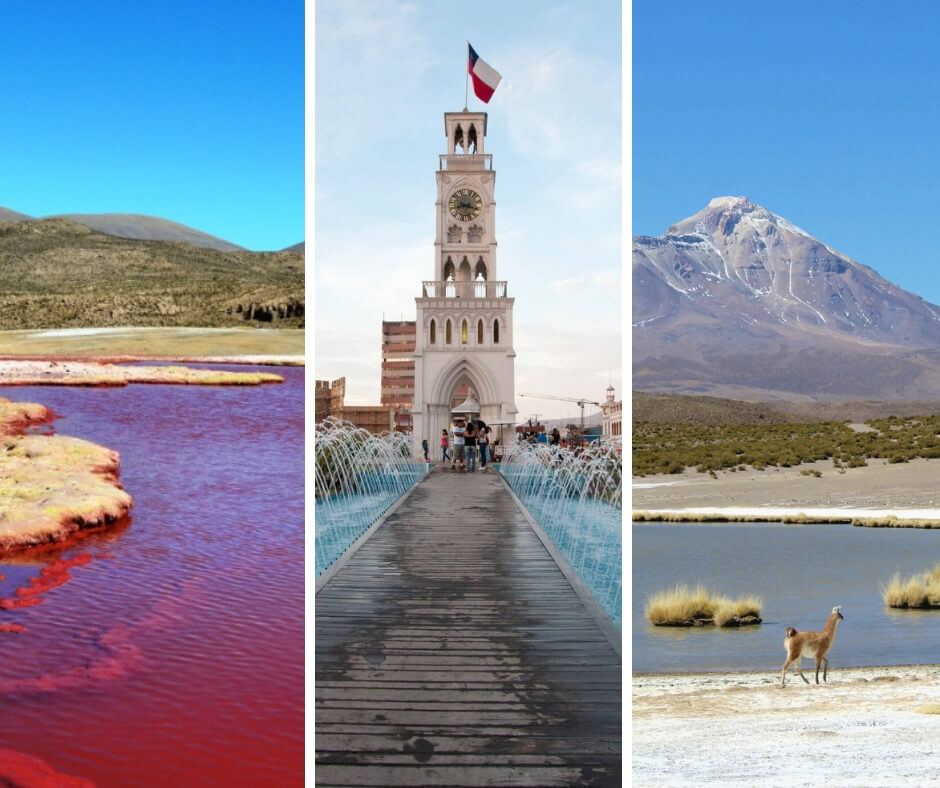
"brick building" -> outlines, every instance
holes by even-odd
[[[341,377],[331,382],[326,380],[317,380],[315,387],[315,422],[319,423],[331,416],[338,418],[375,433],[389,432],[394,429],[395,409],[387,406],[348,406],[344,405],[345,389],[345,378]]]
[[[400,431],[412,431],[412,418],[411,411],[414,400],[415,386],[415,371],[416,321],[386,321],[382,320],[382,333],[381,392],[380,398],[381,405],[395,409],[395,428]]]

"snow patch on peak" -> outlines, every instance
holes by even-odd
[[[780,227],[794,234],[800,235],[817,241],[812,235],[798,227],[782,217],[776,217],[777,222]],[[829,251],[834,251],[830,249]]]
[[[707,210],[733,210],[739,208],[745,210],[755,207],[746,196],[725,196],[712,199],[707,206]]]

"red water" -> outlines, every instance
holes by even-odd
[[[45,404],[61,415],[54,431],[90,440],[121,452],[121,483],[135,500],[129,520],[67,547],[0,560],[0,756],[0,785],[6,768],[32,775],[33,783],[111,786],[286,786],[303,784],[304,582],[303,368],[282,368],[285,384],[256,387],[140,386],[111,389],[40,387],[4,388],[2,397]]]

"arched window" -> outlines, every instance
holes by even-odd
[[[445,262],[442,272],[444,281],[451,280],[455,279],[455,267],[452,259],[448,256]]]
[[[477,333],[477,344],[482,345],[484,341],[483,324],[482,320],[478,320]]]
[[[461,333],[461,344],[467,344],[468,340],[468,328],[466,319],[462,320]]]
[[[493,340],[494,344],[499,344],[499,325],[498,320],[494,320],[493,333]]]
[[[434,318],[430,322],[430,344],[435,344],[436,340],[436,328]]]
[[[452,339],[451,322],[449,318],[446,323],[445,332],[445,341],[448,345],[452,343]]]

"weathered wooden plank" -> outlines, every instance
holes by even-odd
[[[541,786],[548,788],[555,786],[589,785],[620,786],[620,770],[574,766],[490,767],[460,766],[425,766],[417,765],[409,767],[379,766],[319,765],[315,767],[316,784],[322,786],[342,786],[349,788],[383,786],[387,788],[429,788],[445,786],[500,786],[506,788],[522,786]]]
[[[512,690],[526,691],[532,695],[545,691],[555,692],[556,688],[541,690],[536,685],[529,683],[518,683],[489,680],[482,680],[474,682],[454,682],[445,680],[424,682],[404,682],[383,680],[377,681],[345,681],[337,682],[325,680],[316,681],[316,693],[325,692],[372,693],[391,692],[402,690],[417,696],[421,693],[433,692],[435,696],[443,692],[462,692],[470,690],[479,693],[492,692],[506,692]],[[619,678],[617,682],[587,681],[578,683],[578,691],[586,693],[594,692],[603,693],[605,697],[611,694],[612,688],[620,686]]]
[[[605,739],[607,732],[596,727],[589,727],[563,735],[548,728],[543,729],[533,728],[523,730],[512,726],[490,725],[481,725],[465,729],[448,726],[437,727],[430,725],[422,727],[419,731],[377,721],[373,723],[316,724],[317,733],[325,735],[375,735],[396,736],[401,740],[417,736],[435,743],[440,740],[459,738],[475,739],[482,743],[481,749],[476,751],[497,753],[513,752],[518,741],[531,739],[546,743],[571,737],[575,740],[593,737],[599,741]],[[619,739],[611,740],[618,742],[615,752],[620,753]],[[570,755],[575,756],[581,751],[572,749]]]
[[[412,753],[415,749],[415,741],[422,737],[416,736],[403,740],[398,733],[401,729],[391,726],[368,726],[364,731],[336,733],[316,731],[315,748],[317,752],[343,754],[392,753]],[[621,739],[606,739],[598,737],[531,735],[518,734],[501,736],[501,750],[511,754],[543,754],[549,756],[579,754],[586,756],[619,754],[621,750]],[[460,735],[450,736],[437,732],[434,736],[434,753],[439,756],[447,754],[482,754],[482,758],[493,757],[493,736]]]
[[[358,703],[370,704],[376,707],[385,703],[406,702],[414,704],[422,703],[465,703],[473,705],[488,703],[518,703],[518,696],[513,689],[468,687],[457,689],[434,689],[432,693],[427,693],[427,697],[434,697],[432,701],[415,700],[416,697],[424,697],[425,693],[419,693],[412,687],[389,687],[384,685],[364,687],[360,685],[323,686],[318,683],[315,689],[315,700],[343,705]],[[615,703],[619,706],[622,698],[604,690],[586,690],[579,694],[579,700],[584,704],[599,703]],[[542,691],[526,688],[527,697],[546,698],[551,697],[548,690]]]

